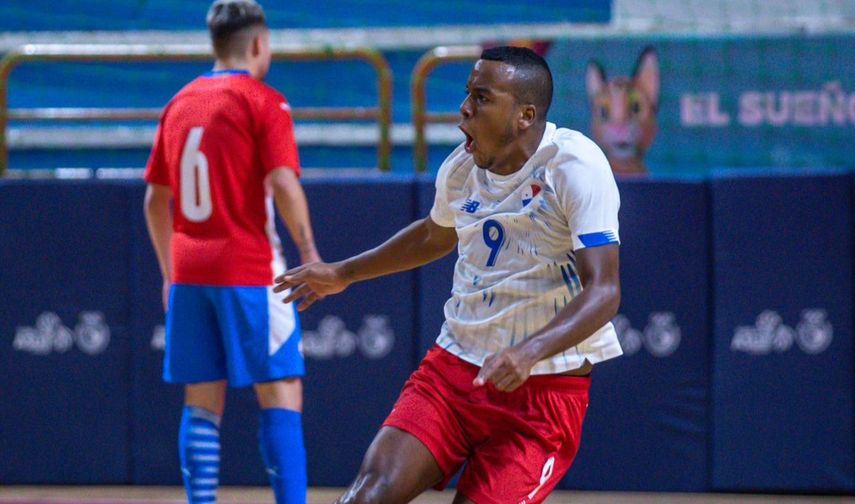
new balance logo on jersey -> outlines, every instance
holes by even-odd
[[[471,214],[476,212],[479,207],[481,203],[478,201],[470,199],[467,199],[461,208],[461,210]]]

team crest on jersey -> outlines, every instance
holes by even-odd
[[[525,207],[540,193],[542,189],[540,185],[532,184],[524,190],[522,197],[522,206]]]

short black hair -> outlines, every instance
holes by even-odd
[[[266,18],[262,7],[253,0],[216,0],[211,6],[207,15],[207,23],[215,54],[219,57],[242,54],[246,49],[247,37],[236,37],[236,35],[242,34],[250,28],[260,26],[266,26]]]
[[[552,100],[553,92],[553,83],[552,74],[545,59],[529,48],[509,46],[501,46],[485,49],[479,59],[502,62],[516,68],[515,77],[516,84],[514,95],[518,102],[529,104],[533,104],[542,115],[539,119],[545,120]]]

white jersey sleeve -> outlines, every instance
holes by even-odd
[[[454,213],[449,203],[448,192],[448,186],[449,174],[460,166],[461,158],[460,154],[465,152],[462,144],[448,156],[439,169],[436,179],[435,184],[436,191],[433,206],[430,212],[430,216],[433,221],[440,226],[445,227],[455,227],[455,218]]]
[[[572,152],[561,152],[554,161],[552,169],[548,171],[568,225],[574,251],[579,249],[620,243],[619,237],[618,212],[620,204],[619,194],[612,171],[604,154],[594,142],[573,131],[583,139],[575,138]]]

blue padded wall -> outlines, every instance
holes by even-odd
[[[713,208],[715,339],[713,386],[713,485],[716,490],[744,490],[815,492],[853,490],[855,473],[853,398],[852,283],[852,203],[850,174],[819,174],[798,176],[767,176],[719,177],[712,180]]]
[[[0,447],[0,483],[128,483],[131,409],[128,393],[130,384],[129,295],[129,208],[124,188],[101,183],[0,182],[0,285],[3,301],[0,310]]]
[[[575,489],[645,491],[705,491],[708,487],[707,435],[708,431],[709,340],[707,299],[709,258],[707,230],[708,210],[706,185],[698,182],[659,182],[641,180],[620,182],[621,203],[620,216],[622,304],[615,322],[625,355],[595,367],[580,451],[564,483],[564,487]]]

